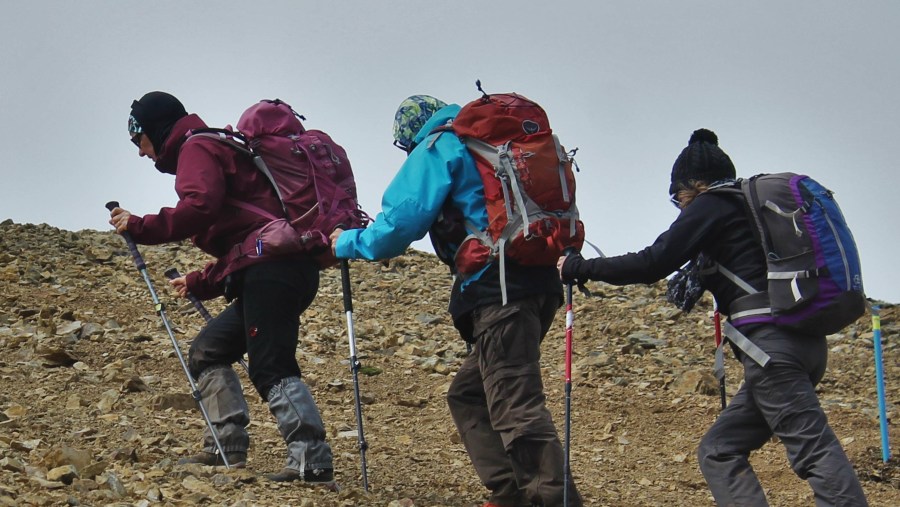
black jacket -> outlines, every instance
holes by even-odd
[[[726,193],[704,192],[697,196],[679,215],[669,228],[650,245],[639,252],[613,257],[586,260],[577,255],[567,260],[563,267],[563,277],[568,280],[595,280],[617,285],[655,282],[664,278],[702,253],[706,258],[719,263],[759,290],[766,290],[766,264],[763,251],[754,235],[744,202],[740,196]],[[746,293],[721,274],[716,273],[701,278],[703,287],[712,292],[722,313],[727,315],[732,301]]]

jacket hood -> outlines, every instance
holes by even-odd
[[[415,144],[419,144],[436,128],[446,124],[450,121],[455,118],[461,109],[461,106],[454,104],[450,104],[440,109],[432,115],[432,116],[423,126],[417,134],[414,139]]]
[[[178,158],[181,147],[185,143],[189,136],[191,131],[197,129],[208,128],[205,123],[197,114],[191,114],[178,120],[173,126],[166,140],[157,156],[157,160],[155,166],[159,172],[176,175]]]

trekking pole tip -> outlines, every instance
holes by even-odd
[[[106,210],[107,208],[110,212],[111,211],[115,208],[119,207],[120,205],[118,201],[110,201],[105,204]]]

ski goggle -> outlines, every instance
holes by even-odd
[[[130,139],[133,144],[140,149],[141,145],[141,141],[144,134],[140,132],[137,133],[130,137]]]

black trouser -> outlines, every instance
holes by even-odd
[[[300,369],[295,357],[299,334],[300,315],[312,302],[318,290],[319,272],[315,262],[292,259],[274,261],[250,266],[238,272],[233,283],[237,284],[236,299],[201,331],[191,344],[189,358],[190,373],[196,378],[209,367],[220,364],[232,364],[248,353],[250,379],[261,396],[266,400],[269,389],[285,378],[300,376]]]

